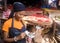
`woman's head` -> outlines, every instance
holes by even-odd
[[[13,5],[14,12],[15,18],[20,19],[18,18],[22,18],[25,14],[25,5],[19,2],[15,2]]]
[[[16,16],[14,17],[18,19],[22,17],[24,17],[22,16],[26,14],[25,11],[25,5],[23,3],[19,2],[14,2],[13,7],[14,15],[12,16]]]

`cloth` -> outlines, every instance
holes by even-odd
[[[25,25],[23,25],[23,23],[19,21],[17,21],[14,19],[10,19],[4,23],[7,23],[5,24],[4,24],[3,29],[4,31],[9,32],[9,38],[13,38],[19,35],[26,30]],[[13,43],[26,43],[26,39],[24,38],[15,42],[10,42]],[[8,27],[5,27],[6,26]]]
[[[19,2],[15,2],[13,5],[14,11],[16,12],[17,11],[21,11],[25,10],[25,5]]]
[[[9,28],[11,27],[12,22],[12,18],[11,18],[5,22],[2,29],[4,31],[9,32]],[[14,28],[21,29],[23,26],[21,22],[22,21],[16,21],[14,18]],[[24,21],[24,23],[25,23],[25,22]]]
[[[10,38],[18,36],[23,32],[26,30],[25,25],[22,23],[24,22],[20,22],[24,25],[23,26],[21,29],[14,28],[14,19],[12,19],[12,24],[10,29],[9,27],[9,36]],[[14,43],[26,43],[26,39],[24,38],[15,42],[11,42]]]

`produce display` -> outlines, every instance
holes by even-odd
[[[23,20],[30,21],[41,24],[42,25],[51,25],[53,23],[52,19],[44,15],[36,15],[38,14],[34,15],[28,16],[23,17]]]

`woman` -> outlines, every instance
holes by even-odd
[[[12,43],[26,43],[25,34],[26,33],[24,33],[26,29],[25,28],[25,23],[22,19],[22,18],[25,14],[25,10],[24,12],[25,8],[24,4],[23,4],[19,2],[15,2],[13,5],[13,9],[14,13],[13,15],[14,17],[9,19],[4,23],[2,31],[3,29],[4,33],[4,41],[8,42],[9,43],[9,42]]]

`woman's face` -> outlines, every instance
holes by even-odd
[[[15,15],[16,18],[19,19],[20,19],[26,15],[25,11],[19,11],[21,12],[16,12]]]

